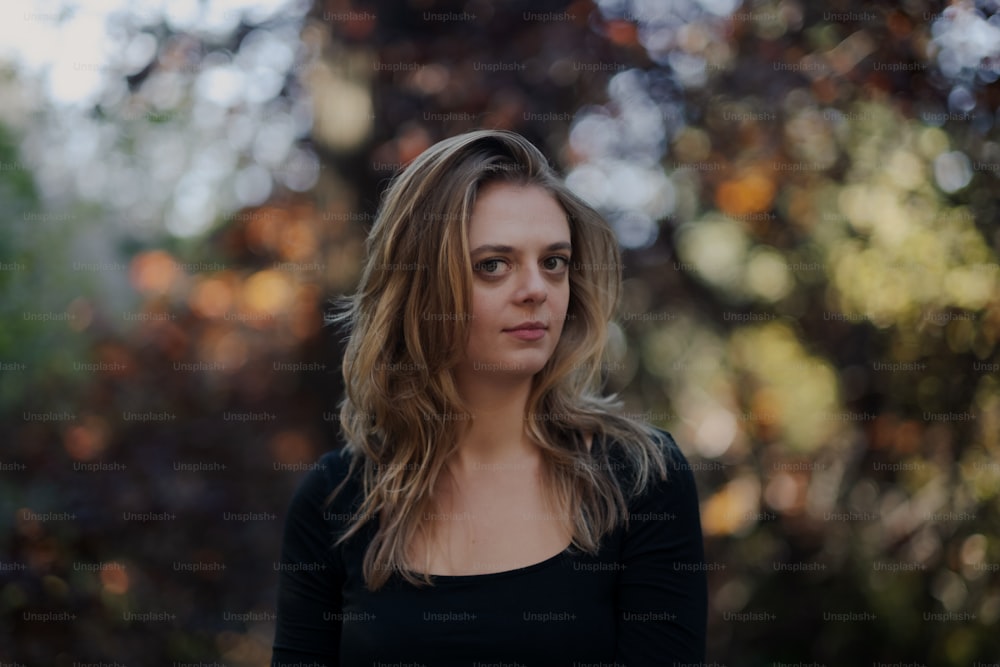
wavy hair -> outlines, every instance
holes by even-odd
[[[628,520],[628,496],[642,493],[655,477],[666,480],[668,453],[659,430],[624,416],[616,396],[601,396],[601,369],[608,341],[608,324],[615,315],[621,290],[621,266],[618,242],[607,221],[562,183],[541,152],[522,136],[503,130],[477,130],[443,140],[426,150],[396,176],[386,191],[366,243],[367,260],[355,295],[339,299],[340,310],[327,319],[345,327],[348,337],[342,366],[346,394],[340,405],[340,423],[351,460],[349,478],[361,467],[362,503],[337,545],[355,535],[373,517],[379,517],[378,528],[363,558],[363,576],[370,590],[378,590],[396,571],[413,585],[432,584],[429,574],[407,568],[406,550],[433,506],[432,489],[472,415],[457,392],[451,371],[464,353],[471,310],[473,276],[468,237],[469,222],[480,187],[498,181],[539,186],[551,194],[565,211],[571,232],[570,296],[563,331],[552,356],[534,377],[525,412],[525,433],[541,450],[547,496],[571,516],[574,547],[596,554],[603,536]],[[610,442],[619,443],[625,460],[612,462]],[[345,487],[346,479],[331,493],[330,501]],[[595,434],[589,450],[584,433]]]

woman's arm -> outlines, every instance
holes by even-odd
[[[338,666],[341,629],[341,591],[344,575],[342,564],[333,547],[335,525],[324,517],[324,502],[336,483],[331,464],[340,460],[339,452],[320,459],[322,464],[308,473],[294,494],[286,516],[280,564],[276,627],[271,667],[290,665],[309,665]]]
[[[657,667],[704,662],[707,615],[707,589],[698,497],[692,472],[673,439],[668,436],[667,448],[672,450],[672,460],[668,464],[668,479],[651,485],[644,494],[630,504],[630,521],[624,540],[618,600],[616,663],[633,667]]]

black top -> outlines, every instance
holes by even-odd
[[[287,514],[280,567],[276,633],[271,666],[416,667],[557,667],[585,663],[634,667],[670,666],[704,661],[707,593],[698,500],[692,473],[676,444],[668,435],[667,447],[673,456],[667,481],[659,481],[629,503],[630,523],[605,536],[599,554],[591,556],[572,548],[544,561],[520,569],[478,575],[432,576],[435,585],[417,588],[396,574],[375,594],[365,589],[361,571],[364,552],[377,526],[374,520],[341,547],[331,547],[360,503],[360,480],[356,474],[327,508],[324,500],[346,475],[350,458],[342,449],[325,454],[297,489]],[[624,460],[612,441],[609,451],[612,462]]]

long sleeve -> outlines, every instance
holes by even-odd
[[[338,666],[341,629],[341,590],[344,578],[343,565],[333,546],[335,522],[326,520],[324,502],[339,480],[334,473],[342,458],[338,452],[323,457],[320,464],[306,475],[293,496],[286,516],[280,564],[277,611],[277,622],[272,657],[272,667],[296,665]]]
[[[647,667],[704,662],[707,613],[707,591],[702,534],[697,491],[691,470],[673,439],[668,436],[666,448],[672,451],[667,480],[658,481],[630,504],[630,523],[625,535],[621,558],[622,567],[618,594],[616,663],[632,667]]]

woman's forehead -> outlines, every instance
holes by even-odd
[[[470,243],[474,246],[478,243],[488,243],[514,245],[507,239],[544,240],[545,244],[569,239],[569,225],[565,211],[552,193],[538,185],[518,185],[507,183],[489,184],[480,194],[473,209],[469,224]]]

